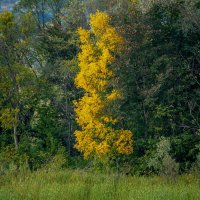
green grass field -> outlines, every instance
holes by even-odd
[[[42,170],[37,172],[31,173],[29,172],[17,174],[15,173],[2,176],[0,182],[0,200],[21,199],[19,200],[26,199],[35,200],[39,199],[44,200],[80,200],[85,200],[89,199],[94,200],[142,200],[142,199],[149,200],[177,200],[175,199],[183,200],[190,199],[196,200],[200,199],[200,185],[193,175],[187,175],[178,177],[176,181],[172,182],[162,177],[134,177],[111,175],[105,175],[88,172],[72,170],[65,170],[51,171],[47,172]]]

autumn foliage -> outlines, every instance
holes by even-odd
[[[76,117],[78,123],[81,127],[81,131],[75,131],[76,141],[75,148],[83,153],[85,159],[93,157],[103,158],[116,156],[120,154],[131,154],[133,150],[132,147],[132,135],[131,131],[116,128],[119,121],[119,118],[113,115],[114,110],[122,97],[122,92],[117,89],[114,84],[112,84],[114,77],[114,73],[110,66],[114,63],[116,54],[122,50],[123,40],[121,36],[119,36],[115,29],[109,24],[110,18],[108,15],[102,12],[98,12],[90,16],[90,20],[91,30],[87,30],[80,28],[78,32],[80,36],[81,44],[81,52],[78,57],[80,71],[75,80],[76,86],[83,89],[85,93],[83,97],[79,101],[75,102],[76,109],[75,110],[77,118]]]

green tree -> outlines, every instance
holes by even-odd
[[[29,46],[29,40],[28,36],[31,31],[32,26],[26,26],[28,22],[26,20],[28,19],[27,15],[29,15],[29,20],[31,20],[29,13],[25,15],[21,19],[21,24],[17,24],[17,23],[13,14],[9,12],[5,12],[0,15],[0,42],[1,46],[0,53],[0,69],[1,73],[0,82],[1,92],[2,90],[0,104],[1,102],[1,123],[3,128],[8,129],[13,129],[14,139],[15,145],[17,149],[18,143],[19,131],[17,131],[17,127],[24,122],[24,113],[22,112],[22,108],[26,107],[26,113],[30,109],[32,101],[34,100],[35,91],[34,88],[36,76],[34,71],[29,64],[27,57],[27,54]]]

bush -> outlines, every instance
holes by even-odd
[[[67,164],[67,155],[64,148],[61,148],[55,156],[51,159],[50,160],[43,168],[44,169],[48,171],[54,171],[62,169],[62,168],[67,166],[68,162]]]
[[[10,145],[5,148],[4,147],[0,153],[0,175],[3,175],[9,173],[13,171],[15,171],[20,168],[20,167],[26,163],[27,163],[28,158],[25,154],[21,155],[18,153],[13,145]]]
[[[160,171],[160,175],[169,177],[174,178],[176,178],[177,174],[178,176],[179,170],[179,164],[169,155],[165,155],[163,158],[161,167]]]
[[[162,137],[157,145],[157,147],[156,151],[148,163],[148,167],[152,170],[152,172],[162,176],[165,176],[174,179],[178,175],[179,171],[179,164],[169,155],[171,148],[170,141],[167,139],[163,137]]]
[[[191,168],[191,172],[195,174],[195,175],[199,180],[200,182],[200,152],[197,156],[197,158],[195,162],[193,164]]]

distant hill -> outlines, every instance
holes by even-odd
[[[18,1],[19,0],[0,0],[0,12],[2,12],[6,10],[11,11],[12,11],[14,6],[15,6]]]

